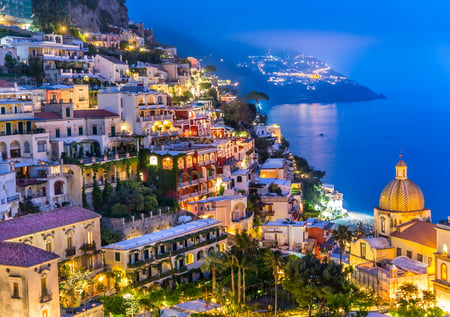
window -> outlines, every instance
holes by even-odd
[[[72,237],[68,237],[67,240],[67,248],[70,249],[71,249],[73,245],[72,241]]]
[[[119,252],[115,252],[115,261],[118,262],[121,260],[120,253]]]
[[[68,106],[66,109],[66,117],[70,117],[70,109]]]
[[[173,162],[171,158],[170,158],[167,157],[162,160],[162,165],[163,169],[172,170],[173,168]]]
[[[408,250],[407,250],[406,254],[408,258],[412,258],[412,251]]]
[[[71,128],[67,128],[67,136],[72,136],[72,132]]]
[[[364,243],[360,243],[360,249],[361,257],[364,258],[366,257],[366,244]]]
[[[6,114],[6,108],[5,107],[1,107],[0,110],[1,108],[1,114]]]
[[[384,233],[385,233],[385,218],[383,217],[382,216],[380,220],[381,224],[381,232]]]
[[[88,231],[87,234],[87,243],[91,245],[93,244],[93,233],[92,231]]]
[[[64,185],[62,181],[57,181],[56,183],[55,181],[54,188],[54,194],[56,195],[60,195],[64,193]]]
[[[237,176],[237,182],[240,183],[242,182],[242,176]]]
[[[95,126],[92,126],[92,133],[93,135],[97,135],[97,126],[93,125]]]
[[[417,261],[422,262],[423,262],[423,255],[421,254],[417,254]]]
[[[48,295],[47,286],[47,277],[42,277],[41,280],[41,295],[44,296]]]
[[[49,240],[46,244],[46,251],[51,252],[52,252],[52,242],[50,241]]]
[[[178,169],[184,169],[184,159],[182,158],[178,158]]]
[[[149,250],[147,249],[145,249],[143,255],[144,255],[144,259],[147,259],[145,260],[149,259]]]
[[[194,262],[194,255],[191,253],[189,253],[186,257],[186,265],[190,264]]]
[[[396,248],[396,254],[397,258],[399,256],[401,256],[402,252],[401,253],[401,248]]]
[[[42,317],[49,317],[48,312],[48,310],[46,309],[42,311]]]
[[[78,133],[79,135],[83,135],[83,127],[79,127],[78,129]]]
[[[447,265],[443,263],[442,265],[441,263],[441,278],[439,279],[446,281],[447,281]]]
[[[24,153],[30,153],[30,146],[29,142],[25,142],[24,145]]]
[[[55,131],[56,137],[60,137],[60,129],[56,129]]]
[[[47,150],[47,145],[46,141],[38,141],[37,146],[38,153],[39,152],[46,152]]]
[[[17,282],[13,282],[13,292],[12,297],[15,298],[20,298],[19,291],[19,283]]]

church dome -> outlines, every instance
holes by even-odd
[[[380,197],[379,206],[380,209],[388,211],[397,211],[402,212],[419,211],[425,209],[424,202],[424,196],[419,186],[407,178],[407,164],[401,159],[396,166],[396,178],[387,184],[383,190]]]

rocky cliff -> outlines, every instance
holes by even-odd
[[[70,24],[80,28],[85,31],[96,32],[109,32],[109,25],[124,27],[128,25],[128,10],[125,3],[125,0],[68,0],[65,5],[67,14],[70,20]]]

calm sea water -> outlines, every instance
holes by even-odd
[[[379,195],[386,184],[395,177],[395,167],[400,152],[404,155],[404,159],[408,166],[408,177],[421,187],[424,194],[426,207],[431,209],[434,222],[447,217],[450,213],[448,202],[450,182],[450,98],[442,93],[438,96],[425,97],[401,95],[384,100],[377,100],[365,102],[330,104],[280,104],[267,110],[270,121],[281,124],[283,134],[289,141],[291,150],[294,154],[305,157],[315,168],[327,171],[323,182],[335,184],[335,188],[344,193],[344,205],[348,210],[373,214],[373,208],[378,205]]]

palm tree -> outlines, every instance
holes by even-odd
[[[342,264],[342,256],[344,248],[347,243],[351,242],[353,235],[352,231],[348,230],[348,226],[340,225],[339,225],[337,229],[333,230],[332,234],[335,241],[337,241],[339,246],[340,260],[340,264]]]
[[[234,298],[235,294],[235,290],[234,271],[234,266],[236,262],[236,256],[228,253],[225,253],[224,259],[224,263],[226,267],[229,267],[231,272],[231,292]]]
[[[213,252],[208,252],[208,256],[203,259],[203,263],[201,266],[202,271],[209,271],[211,272],[212,284],[212,291],[214,294],[216,287],[216,271],[221,269],[224,265],[224,259],[223,255],[219,252],[211,251]]]
[[[268,249],[267,253],[266,254],[266,259],[265,259],[268,265],[272,268],[272,272],[274,279],[274,280],[275,301],[274,306],[275,316],[277,316],[278,302],[278,284],[280,280],[280,270],[283,264],[283,257],[281,252],[277,250],[275,251]]]

